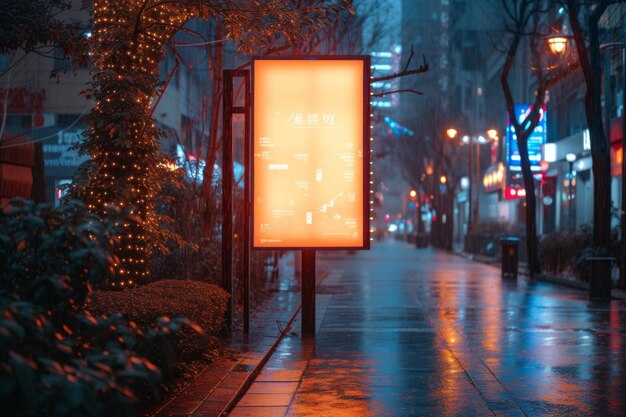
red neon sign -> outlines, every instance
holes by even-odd
[[[511,187],[509,186],[505,188],[504,196],[505,200],[515,200],[520,198],[524,198],[526,194],[526,192],[524,188],[515,187]]]

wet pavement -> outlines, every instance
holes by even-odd
[[[263,305],[252,309],[250,334],[246,337],[242,334],[241,323],[236,323],[232,336],[223,340],[227,353],[218,360],[205,367],[194,380],[187,385],[183,390],[147,414],[157,417],[179,417],[183,416],[206,417],[216,417],[222,414],[237,397],[244,387],[253,379],[254,375],[264,362],[296,311],[300,301],[300,294],[292,290],[298,286],[295,280],[293,252],[279,259],[279,276],[267,284],[270,291]],[[320,279],[325,278],[326,274],[322,269]]]
[[[482,416],[489,415],[524,416],[615,416],[626,415],[626,303],[614,300],[609,304],[590,304],[584,292],[547,283],[518,280],[501,280],[499,268],[473,262],[452,254],[426,249],[419,250],[400,242],[387,241],[375,244],[371,250],[347,256],[344,252],[318,253],[318,265],[330,272],[318,288],[316,338],[301,338],[297,322],[291,335],[283,340],[246,394],[229,415],[233,417],[296,416]]]

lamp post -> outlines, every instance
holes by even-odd
[[[468,207],[467,232],[469,232],[471,228],[472,222],[472,165],[472,149],[471,142],[468,150],[469,154],[468,173]],[[448,137],[453,140],[458,136],[458,131],[454,128],[448,128],[446,132]]]
[[[480,144],[487,143],[488,141],[484,136],[479,136],[477,141],[473,135],[467,136],[466,134],[462,139],[467,142],[469,146],[468,151],[469,155],[468,172],[468,225],[467,230],[470,231],[474,220],[475,222],[478,218],[479,193],[477,192],[478,197],[475,206],[473,200],[472,186],[473,182],[473,159],[472,144],[476,145],[475,153],[476,163],[476,175],[480,176]],[[495,129],[490,129],[486,132],[489,140],[490,141],[498,141],[498,131]],[[459,134],[458,130],[454,128],[448,128],[446,131],[447,137],[453,140],[457,138]]]
[[[415,232],[414,230],[415,239],[416,247],[417,245],[417,240],[419,233],[420,216],[421,210],[420,205],[419,207],[418,193],[416,189],[411,189],[409,193],[409,199],[414,205],[414,226]],[[410,208],[410,202],[409,205]]]
[[[576,161],[577,157],[575,153],[566,153],[566,159],[569,164],[569,182],[568,189],[569,187],[568,198],[568,222],[569,228],[573,230],[575,226],[573,215],[573,182],[574,178],[573,163]]]

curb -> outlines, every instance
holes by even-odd
[[[292,325],[301,309],[302,305],[300,302],[287,323],[285,327],[277,337],[276,340],[273,344],[266,352],[263,357],[255,367],[249,374],[219,415],[221,417],[225,417],[231,412],[246,393],[275,351],[288,332],[292,329]],[[316,283],[316,289],[326,278],[329,275],[330,271],[324,271]]]
[[[285,327],[277,337],[276,341],[273,344],[267,351],[259,362],[255,367],[248,375],[240,387],[220,413],[219,416],[227,416],[234,408],[246,393],[274,352],[284,337],[291,329],[294,321],[301,309],[301,302],[295,310]]]
[[[577,289],[585,291],[589,291],[589,283],[575,280],[570,280],[556,276],[549,275],[543,274],[539,274],[537,278],[539,280]]]
[[[589,291],[589,283],[574,280],[570,280],[556,276],[540,274],[534,280],[550,283],[583,291]],[[463,252],[453,252],[451,253],[467,260],[499,268],[498,262],[484,259]],[[623,294],[617,295],[614,288],[611,292],[611,300],[626,300],[626,296],[622,295]],[[520,270],[519,275],[524,277],[530,281],[530,279],[524,270]]]

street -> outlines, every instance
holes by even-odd
[[[541,282],[503,281],[498,268],[469,261],[459,256],[430,249],[416,249],[402,242],[389,240],[374,244],[372,250],[349,255],[344,252],[318,252],[318,270],[329,272],[318,288],[316,338],[300,338],[300,322],[295,322],[291,336],[283,340],[264,369],[230,416],[395,416],[518,415],[541,416],[583,415],[616,416],[625,413],[626,372],[626,304],[614,300],[610,305],[591,305],[585,293]]]

